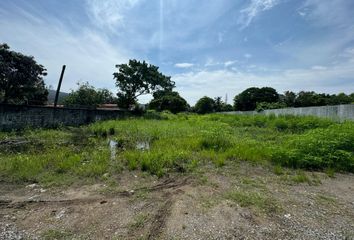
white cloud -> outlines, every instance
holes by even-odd
[[[306,12],[306,18],[311,21],[317,26],[336,26],[341,28],[351,26],[353,26],[354,21],[353,17],[353,2],[346,0],[333,0],[324,2],[323,0],[306,0],[301,9],[299,10],[302,12]]]
[[[345,50],[345,54],[348,54],[350,56],[354,56],[354,48],[348,48],[346,49]]]
[[[95,25],[101,28],[108,28],[113,32],[117,32],[117,27],[122,27],[124,23],[125,15],[126,12],[137,5],[141,0],[87,0],[87,6],[88,14]]]
[[[194,64],[190,63],[176,63],[174,66],[178,68],[190,68],[194,66]]]
[[[311,67],[313,68],[311,69],[316,70],[326,70],[327,68],[328,67],[316,65]]]
[[[115,90],[115,86],[112,74],[115,70],[115,64],[127,62],[129,53],[117,45],[113,46],[105,36],[89,29],[81,27],[81,31],[74,33],[68,29],[60,22],[54,19],[46,19],[46,25],[36,24],[35,16],[31,16],[28,12],[22,16],[9,13],[3,17],[0,16],[0,34],[3,42],[7,42],[13,50],[21,52],[27,55],[33,55],[38,63],[42,64],[48,69],[48,76],[44,78],[47,85],[51,85],[56,87],[62,65],[67,65],[62,87],[62,91],[68,91],[72,88],[76,88],[76,81],[89,81],[89,83],[97,87],[104,87]]]
[[[235,60],[233,61],[226,61],[224,64],[225,67],[228,67],[235,64],[237,61]]]
[[[298,11],[298,14],[302,17],[304,17],[308,14],[306,12],[302,11]]]
[[[236,69],[208,70],[204,70],[196,72],[190,72],[176,75],[171,78],[176,82],[178,92],[193,105],[197,100],[205,95],[212,97],[228,95],[229,96],[234,96],[249,87],[258,87],[269,86],[275,88],[280,93],[287,90],[298,91],[311,91],[333,93],[344,92],[349,93],[354,92],[354,81],[352,77],[354,74],[354,62],[349,61],[338,65],[314,70],[305,68],[293,69],[286,69],[282,71],[269,69],[261,73],[257,74],[252,72],[242,71]]]
[[[264,11],[270,10],[271,9],[278,4],[279,4],[279,0],[251,0],[251,2],[249,6],[245,8],[240,11],[241,15],[238,19],[238,24],[242,25],[241,26],[241,29],[243,29],[249,26],[249,25],[257,15]]]

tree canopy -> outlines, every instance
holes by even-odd
[[[116,101],[114,98],[112,93],[107,89],[98,89],[88,84],[90,83],[86,82],[81,84],[80,83],[76,84],[78,85],[78,89],[74,91],[73,89],[70,94],[64,99],[64,105],[73,105],[92,106],[96,106],[100,104],[114,103]]]
[[[232,111],[233,109],[232,105],[228,104],[222,100],[222,99],[219,95],[219,97],[214,98],[214,110],[215,112],[219,112]]]
[[[135,60],[129,60],[129,64],[120,64],[115,66],[118,68],[118,72],[113,73],[116,84],[118,88],[118,105],[121,107],[129,107],[135,104],[139,96],[146,94],[153,93],[159,90],[167,90],[171,91],[175,87],[175,83],[171,81],[171,77],[164,75],[158,71],[159,67],[146,63],[145,61],[141,62],[134,59]]]
[[[257,103],[263,102],[264,103],[271,103],[276,102],[279,100],[279,96],[276,90],[272,88],[268,87],[256,88],[258,87],[253,87],[245,90],[234,98],[234,106],[236,110],[245,111],[255,110],[257,105]]]
[[[48,93],[44,82],[43,77],[47,75],[46,70],[43,66],[37,63],[32,56],[26,56],[21,53],[10,50],[10,47],[6,44],[0,44],[0,102],[6,103],[23,104],[25,103],[30,104],[36,104],[43,105],[47,100]]]
[[[168,110],[172,112],[172,113],[176,113],[186,111],[188,110],[188,105],[186,100],[180,96],[178,92],[170,91],[159,90],[154,93],[153,96],[154,97],[149,104],[149,108],[152,109],[159,111]]]
[[[278,95],[275,89],[267,87],[261,88],[257,88],[253,87],[247,89],[238,95],[234,99],[234,105],[236,110],[246,111],[247,110],[256,110],[258,111],[268,109],[291,107],[301,107],[318,106],[333,105],[354,103],[354,93],[348,95],[344,93],[334,94],[317,93],[313,91],[301,91],[297,93],[291,91],[287,91],[282,94]]]
[[[215,108],[215,102],[212,98],[205,96],[198,100],[194,107],[194,111],[200,114],[202,114],[214,112]]]

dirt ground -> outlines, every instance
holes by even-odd
[[[45,188],[37,184],[23,185],[11,185],[0,182],[0,239],[354,239],[354,174],[336,174],[333,179],[322,173],[305,172],[306,181],[296,180],[296,172],[287,170],[284,174],[276,175],[270,167],[257,166],[244,162],[240,162],[219,168],[208,166],[193,174],[179,174],[167,176],[160,179],[141,172],[125,172],[114,178],[113,182],[71,186],[64,188]]]

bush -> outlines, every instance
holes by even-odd
[[[284,147],[276,149],[272,155],[272,161],[277,164],[289,167],[311,169],[325,169],[329,168],[338,170],[354,172],[354,128],[352,123],[346,123],[344,124],[336,124],[325,129],[321,128],[311,130],[306,133],[290,139],[287,142]]]
[[[256,107],[256,111],[259,112],[264,111],[262,110],[272,109],[276,109],[285,108],[288,106],[284,103],[280,102],[274,102],[270,103],[266,102],[257,102]]]
[[[149,104],[149,108],[158,111],[162,111],[167,110],[175,114],[181,112],[187,111],[188,107],[187,101],[180,96],[177,92],[173,92],[169,93],[165,93],[165,95],[161,96],[155,96],[159,98],[154,98]]]
[[[205,96],[198,100],[194,108],[194,111],[200,114],[202,114],[214,112],[215,104],[214,100],[211,98]]]

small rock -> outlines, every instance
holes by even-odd
[[[291,214],[285,214],[284,217],[288,219],[291,219]]]
[[[130,194],[134,194],[135,191],[134,190],[130,190],[129,192]]]
[[[108,178],[109,177],[109,173],[107,173],[103,174],[104,179],[105,178]]]
[[[58,219],[62,219],[60,218],[64,217],[65,213],[65,210],[61,210],[56,216],[55,218]]]
[[[31,188],[32,189],[38,186],[38,185],[34,183],[34,184],[27,185],[26,188]]]
[[[42,188],[38,191],[40,191],[40,193],[44,193],[48,190]]]
[[[30,197],[27,199],[30,201],[38,201],[40,196],[39,195],[35,195]]]

